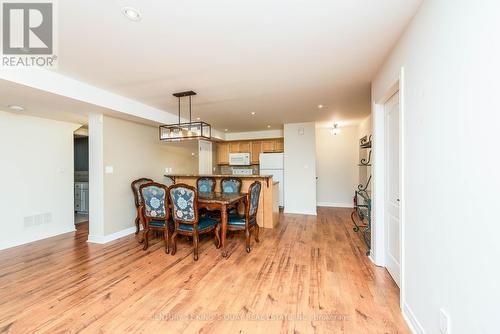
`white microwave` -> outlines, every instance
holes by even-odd
[[[250,165],[250,153],[230,153],[229,156],[229,165],[237,165],[241,166],[246,165]]]

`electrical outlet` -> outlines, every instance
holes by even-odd
[[[440,332],[443,334],[450,334],[450,319],[446,312],[442,309],[440,309],[439,324],[440,328]]]
[[[112,174],[114,173],[114,169],[113,166],[105,166],[105,173],[108,174]]]

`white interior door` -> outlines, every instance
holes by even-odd
[[[199,174],[212,174],[212,143],[208,141],[199,140]]]
[[[400,217],[399,172],[399,145],[400,141],[399,134],[399,91],[389,99],[385,105],[385,201],[385,241],[386,267],[398,286],[400,285],[400,232],[401,228],[400,223]]]

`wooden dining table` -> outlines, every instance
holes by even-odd
[[[244,203],[247,197],[247,193],[224,193],[216,192],[208,193],[198,192],[198,208],[204,208],[210,211],[214,211],[216,210],[221,212],[221,244],[222,254],[225,258],[227,256],[227,252],[225,248],[226,244],[226,236],[228,220],[227,209],[231,206],[235,204]]]

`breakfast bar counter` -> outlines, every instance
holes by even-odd
[[[225,175],[221,174],[213,175],[191,174],[166,174],[165,177],[169,178],[176,184],[181,183],[196,187],[196,182],[199,177],[210,177],[216,180],[215,192],[220,192],[220,181],[224,178],[233,177],[241,179],[242,183],[241,193],[247,193],[250,185],[256,181],[260,181],[262,186],[257,215],[257,222],[260,227],[269,228],[273,228],[276,222],[276,212],[273,216],[273,187],[277,187],[277,184],[273,183],[272,175]],[[243,208],[241,205],[238,212],[243,213]]]

